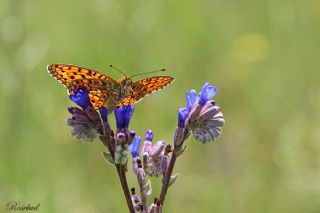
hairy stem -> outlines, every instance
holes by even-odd
[[[170,178],[173,171],[174,166],[177,158],[177,154],[175,149],[174,148],[172,155],[172,156],[170,160],[169,166],[166,173],[162,186],[160,197],[160,203],[163,207],[164,202],[169,186]]]

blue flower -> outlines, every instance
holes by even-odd
[[[186,93],[186,107],[178,109],[178,127],[175,133],[175,146],[180,146],[183,142],[188,136],[183,129],[185,129],[189,132],[198,140],[204,143],[206,143],[214,140],[221,135],[222,129],[225,123],[222,112],[220,107],[216,106],[214,101],[210,100],[217,94],[218,90],[215,86],[210,85],[209,83],[205,83],[202,87],[201,92],[197,94],[196,90],[191,90]]]
[[[107,123],[108,122],[107,117],[108,113],[108,109],[104,107],[102,107],[99,109],[101,117],[104,123]]]
[[[128,129],[129,123],[134,110],[133,106],[131,105],[121,107],[117,106],[114,111],[115,113],[116,123],[117,129]]]
[[[178,127],[183,128],[185,124],[185,120],[186,120],[189,114],[190,110],[187,108],[180,108],[178,111]]]
[[[212,86],[208,84],[210,83],[205,83],[202,88],[201,94],[200,92],[199,95],[199,104],[202,106],[209,100],[215,96],[217,94],[218,90],[215,86]]]
[[[135,136],[137,137],[134,137],[132,144],[128,147],[128,149],[131,153],[133,158],[137,157],[139,156],[139,152],[141,143],[141,138],[139,136]]]
[[[202,88],[201,92],[198,95],[196,91],[197,90],[191,90],[188,92],[187,90],[186,97],[186,107],[184,108],[180,108],[178,111],[178,127],[183,128],[185,124],[185,121],[188,117],[191,111],[198,102],[201,107],[205,105],[205,103],[209,101],[211,98],[215,96],[218,90],[217,89],[215,86],[209,85],[209,83],[205,83]]]
[[[186,101],[188,110],[190,111],[196,102],[198,101],[199,97],[198,98],[196,90],[191,90],[191,91],[186,93]]]
[[[153,139],[153,131],[151,130],[147,130],[145,136],[145,140],[148,141],[152,141]]]
[[[89,106],[92,107],[92,105],[89,98],[88,93],[89,93],[87,89],[83,88],[78,88],[73,94],[69,95],[69,98],[78,105],[84,109],[85,109]]]

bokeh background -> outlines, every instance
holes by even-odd
[[[104,162],[101,153],[103,146],[98,140],[91,144],[77,141],[69,135],[70,128],[64,122],[69,117],[67,107],[74,104],[68,99],[66,89],[46,73],[46,65],[52,63],[63,63],[76,64],[101,71],[115,78],[121,78],[120,74],[108,68],[108,64],[113,64],[130,75],[162,67],[168,68],[167,74],[176,78],[175,83],[138,103],[130,127],[143,137],[145,129],[154,129],[156,140],[164,139],[170,144],[177,121],[177,109],[185,105],[185,92],[189,89],[199,89],[206,80],[220,89],[215,99],[223,109],[226,123],[222,137],[213,143],[204,145],[191,139],[186,153],[178,160],[175,169],[181,176],[169,191],[163,212],[235,212],[239,213],[258,212],[288,212],[293,213],[308,212],[320,212],[320,71],[320,1],[265,0],[261,1],[248,0],[240,1],[210,0],[190,1],[165,0],[136,1],[96,0],[48,1],[0,0],[0,6],[0,208],[3,212],[8,201],[19,201],[23,204],[28,203],[40,204],[38,212],[52,213],[61,212],[75,213],[126,212],[127,208],[115,170]],[[161,185],[159,179],[152,179],[154,197],[159,195]],[[129,172],[128,179],[130,186],[136,186],[135,177]],[[114,125],[113,114],[110,122]]]

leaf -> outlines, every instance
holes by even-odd
[[[172,175],[170,178],[169,183],[169,187],[171,187],[174,183],[178,177],[180,175],[178,174],[174,174],[176,175]]]
[[[176,155],[179,156],[183,154],[187,148],[187,145],[182,145],[184,146],[181,146],[174,151],[178,154]]]
[[[147,196],[150,196],[152,193],[152,188],[150,180],[149,179],[147,184],[148,186],[147,192]]]
[[[112,165],[116,164],[115,163],[113,159],[111,154],[107,152],[103,151],[102,153],[103,153],[104,158],[106,161],[108,163]]]

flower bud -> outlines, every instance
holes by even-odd
[[[174,145],[175,147],[179,147],[182,143],[184,140],[184,135],[185,129],[183,128],[177,127],[175,132],[174,135]]]
[[[213,106],[211,107],[202,113],[200,115],[200,119],[204,120],[208,120],[209,119],[215,115],[222,110],[221,109],[221,108],[217,106]]]
[[[141,189],[146,185],[147,181],[145,171],[141,168],[138,169],[137,178],[139,186]]]
[[[76,114],[74,113],[80,114],[86,116],[87,114],[82,110],[77,107],[68,107],[68,111],[72,114]]]
[[[126,140],[125,135],[124,133],[120,132],[121,133],[117,133],[116,140],[117,144],[124,144],[125,140]]]
[[[73,114],[71,118],[77,123],[81,123],[84,124],[89,123],[89,121],[88,117],[77,113]]]
[[[87,114],[90,120],[96,122],[96,121],[100,121],[100,117],[98,113],[95,109],[91,107],[87,107],[85,110],[85,111]]]
[[[202,108],[200,114],[201,114],[205,111],[207,110],[213,106],[215,106],[215,101],[207,101],[203,107]]]
[[[135,136],[137,137],[134,137],[133,141],[129,147],[129,151],[130,151],[133,158],[135,158],[139,156],[139,152],[141,143],[141,138],[139,136]]]
[[[142,158],[143,167],[145,168],[148,167],[149,158],[149,154],[146,152],[144,152]]]
[[[146,131],[145,140],[148,141],[152,141],[153,139],[153,134],[152,130],[148,130]]]
[[[165,156],[162,156],[161,163],[161,168],[163,176],[163,180],[165,177],[165,176],[169,163],[169,157],[167,155],[163,155]]]
[[[131,198],[133,203],[136,204],[140,203],[140,200],[139,196],[137,196],[135,192],[135,188],[133,188],[135,187],[131,188],[131,196],[132,194]]]
[[[132,165],[133,171],[136,175],[138,172],[139,165],[138,161],[140,161],[139,157],[134,158],[132,160]]]
[[[142,151],[144,152],[142,153],[148,152],[146,153],[150,153],[150,152],[152,149],[152,142],[147,140],[144,142],[144,143]]]
[[[149,155],[152,157],[156,157],[160,155],[164,148],[165,143],[164,141],[160,141],[158,142],[152,146],[151,150],[149,151]]]
[[[198,103],[196,103],[191,110],[188,117],[186,122],[188,126],[189,123],[193,123],[196,120],[200,113],[202,106]]]

